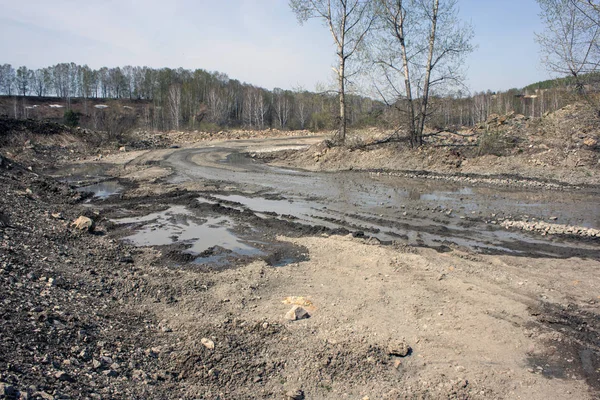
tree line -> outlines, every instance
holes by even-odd
[[[463,83],[465,56],[472,51],[473,28],[458,19],[458,0],[290,0],[289,4],[302,24],[312,17],[321,20],[332,36],[337,56],[335,90],[315,93],[300,89],[293,90],[275,89],[271,91],[232,79],[222,73],[202,70],[138,67],[131,66],[94,69],[68,62],[32,71],[24,66],[15,69],[9,64],[0,65],[0,93],[9,96],[55,96],[65,99],[68,107],[71,98],[122,99],[145,101],[142,125],[154,129],[198,129],[207,124],[222,127],[245,127],[253,129],[337,129],[336,141],[345,141],[347,127],[378,125],[395,129],[398,138],[407,138],[413,146],[422,146],[425,126],[440,130],[477,124],[487,119],[490,114],[514,112],[535,117],[560,108],[572,100],[570,86],[599,110],[593,86],[586,77],[595,76],[600,62],[600,6],[592,0],[538,0],[545,31],[537,35],[546,67],[557,74],[569,76],[566,86],[544,84],[522,90],[513,89],[498,93],[486,92],[469,94]],[[356,95],[358,86],[365,96]],[[15,102],[14,112],[17,117],[18,109]]]
[[[140,100],[146,105],[143,121],[147,127],[164,130],[175,129],[196,129],[203,125],[211,124],[222,127],[246,127],[252,129],[311,129],[315,130],[330,129],[335,125],[335,101],[330,94],[309,92],[303,89],[287,90],[277,88],[269,90],[229,78],[226,74],[199,69],[195,70],[130,66],[94,69],[73,63],[60,63],[46,68],[32,69],[22,66],[15,69],[9,64],[0,65],[0,95],[17,96],[58,97],[65,100],[68,108],[71,99],[117,99]],[[352,95],[349,99],[351,110],[348,116],[348,123],[353,126],[371,124],[382,111],[384,107],[382,103],[367,97]]]

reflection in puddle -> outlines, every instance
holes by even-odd
[[[80,186],[77,190],[81,192],[92,192],[96,198],[105,199],[113,195],[118,194],[122,192],[124,188],[118,182],[114,181],[106,181],[95,184],[81,187]]]
[[[183,206],[174,206],[166,210],[141,217],[123,218],[112,221],[118,224],[141,224],[140,229],[134,234],[125,238],[127,240],[138,246],[150,246],[167,245],[180,243],[190,246],[186,252],[200,256],[203,252],[206,257],[199,257],[198,262],[206,262],[217,261],[228,254],[215,254],[215,249],[226,249],[226,253],[244,256],[253,256],[263,254],[260,250],[247,244],[230,231],[235,226],[232,220],[226,217],[215,217],[199,218]]]

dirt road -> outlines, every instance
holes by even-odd
[[[118,154],[103,158],[104,166],[87,175],[89,164],[79,171],[82,178],[115,183],[83,208],[91,209],[107,235],[97,240],[141,246],[125,246],[136,274],[111,294],[123,308],[147,317],[144,345],[152,362],[120,373],[132,395],[160,398],[167,391],[173,398],[440,399],[594,399],[600,394],[599,286],[600,274],[599,213],[595,189],[547,190],[474,185],[461,181],[417,179],[362,172],[316,173],[265,166],[256,155],[272,149],[293,149],[317,143],[319,137],[207,143],[200,147]],[[292,322],[284,317],[294,304],[303,307],[310,317]],[[509,225],[515,221],[526,225],[524,231]],[[121,364],[134,363],[124,355]]]

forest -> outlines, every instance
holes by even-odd
[[[317,93],[300,89],[292,90],[276,89],[272,91],[233,79],[222,73],[202,70],[138,67],[131,66],[94,69],[72,63],[63,63],[35,70],[22,66],[15,69],[9,64],[0,65],[0,94],[3,100],[0,104],[0,114],[18,118],[39,118],[47,114],[35,111],[35,99],[44,98],[64,105],[65,111],[70,109],[74,103],[84,104],[86,99],[96,104],[118,100],[130,100],[125,107],[135,107],[139,116],[136,126],[153,130],[218,129],[234,127],[260,130],[271,128],[286,130],[310,129],[314,131],[334,129],[336,125],[337,101],[336,94],[329,91]],[[525,89],[512,89],[505,92],[484,92],[467,95],[459,94],[442,97],[433,96],[432,104],[436,112],[431,121],[432,126],[469,127],[486,120],[490,114],[505,114],[512,111],[529,116],[539,116],[562,107],[568,102],[569,86],[557,81],[556,86],[546,82],[543,89],[533,85]],[[380,100],[351,93],[348,97],[348,122],[350,127],[375,126],[393,128],[393,111]],[[94,126],[93,114],[116,112],[108,107],[75,107],[90,128],[102,129],[102,126]]]
[[[567,77],[500,92],[470,92],[465,83],[465,56],[473,51],[473,27],[459,20],[457,0],[409,1],[395,0],[339,2],[317,1],[291,0],[289,5],[301,24],[310,19],[321,20],[331,33],[336,50],[335,80],[327,87],[312,93],[304,88],[267,90],[214,71],[131,66],[94,68],[69,62],[36,69],[25,66],[14,67],[7,63],[0,66],[0,114],[18,118],[57,118],[61,115],[45,113],[42,108],[53,106],[71,114],[71,121],[93,129],[106,130],[108,126],[123,125],[123,130],[135,127],[153,130],[215,130],[228,128],[298,130],[338,130],[337,139],[344,141],[346,129],[374,126],[394,130],[408,137],[412,145],[422,145],[424,129],[454,130],[477,125],[493,114],[517,113],[529,117],[539,117],[583,98],[589,102],[598,87],[600,7],[592,2],[580,0],[538,0],[546,30],[537,36],[545,66],[557,76]],[[42,105],[54,99],[61,104]]]

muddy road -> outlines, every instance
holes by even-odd
[[[200,143],[192,147],[117,154],[98,162],[74,165],[52,174],[65,178],[90,194],[84,207],[101,220],[110,242],[138,245],[124,261],[150,272],[151,296],[139,293],[132,308],[156,317],[162,328],[157,341],[173,352],[164,354],[174,379],[169,384],[185,398],[277,398],[286,393],[303,393],[306,398],[528,398],[596,398],[600,389],[599,288],[600,276],[600,208],[596,188],[536,189],[438,179],[413,179],[372,172],[351,171],[320,173],[275,167],[258,159],[273,152],[299,149],[317,143],[321,138],[278,138]],[[309,307],[309,319],[291,322],[283,317],[295,300]],[[388,350],[399,342],[411,346],[410,356],[397,357]],[[199,339],[212,339],[216,350],[206,350]]]
[[[495,187],[389,176],[384,174],[348,171],[344,172],[320,173],[274,167],[256,159],[256,154],[287,149],[297,149],[309,145],[310,139],[287,138],[275,140],[233,141],[200,148],[176,149],[164,154],[145,154],[129,162],[125,169],[132,164],[157,165],[170,171],[163,181],[174,186],[203,181],[216,189],[201,192],[198,201],[240,211],[238,218],[251,215],[264,219],[274,219],[311,227],[319,227],[335,232],[347,232],[359,237],[373,237],[381,242],[430,247],[440,250],[461,249],[480,253],[563,258],[578,256],[598,258],[598,237],[592,236],[600,227],[600,206],[597,189],[549,190]],[[116,182],[106,182],[86,188],[104,198],[123,189]],[[249,254],[251,250],[234,240],[221,243],[231,250]],[[552,234],[544,229],[529,233],[527,224],[564,228]],[[168,210],[167,215],[185,215],[186,209]],[[215,232],[225,226],[234,227],[231,221],[222,220]],[[506,226],[516,221],[522,224],[516,229]],[[215,227],[214,219],[205,224]],[[587,237],[581,233],[588,230],[592,233]],[[143,239],[142,244],[154,243]]]

